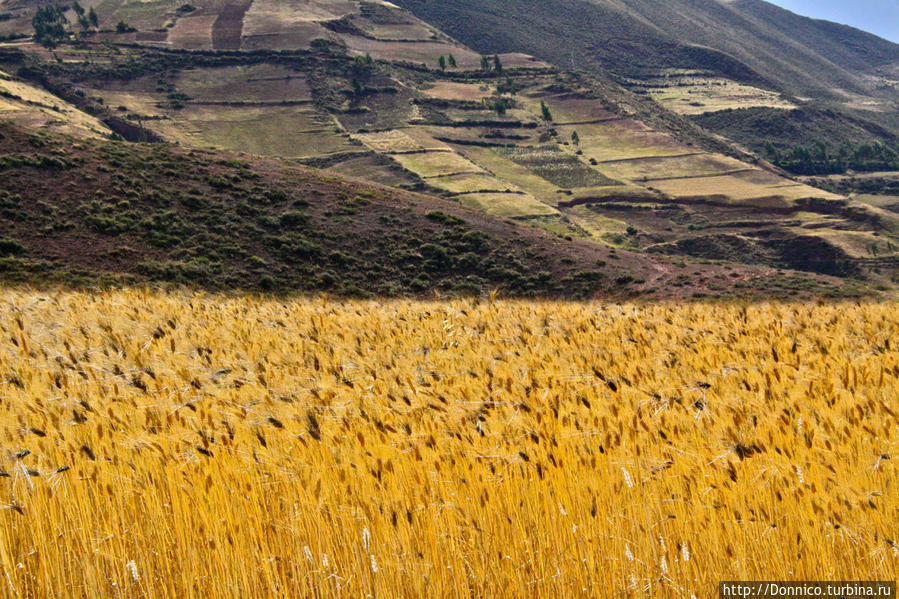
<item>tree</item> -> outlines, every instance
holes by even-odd
[[[481,61],[481,69],[484,71],[489,71],[491,67],[489,59],[487,56],[482,56]]]
[[[579,146],[579,136],[577,132],[578,131],[573,131],[571,135],[571,140],[573,145],[578,146]]]
[[[76,1],[72,6],[72,8],[76,15],[78,22],[80,26],[83,31],[87,31],[91,27],[89,19],[84,8]]]
[[[446,56],[441,55],[438,60],[438,64],[441,71],[445,71],[447,67],[447,61],[445,57]]]
[[[552,122],[553,118],[551,113],[549,109],[543,100],[541,100],[541,109],[542,115],[544,120],[548,122]]]
[[[99,28],[99,21],[98,16],[94,8],[92,6],[89,10],[88,17],[91,25],[95,28]]]
[[[505,115],[508,109],[512,105],[512,101],[510,99],[502,97],[494,96],[489,100],[485,99],[484,102],[488,108],[496,112],[499,116]]]
[[[455,58],[453,54],[449,54],[448,59],[449,66],[452,68],[456,68],[457,67],[457,63]]]
[[[496,74],[501,74],[503,69],[503,68],[502,64],[498,55],[494,55],[493,60],[494,66],[494,70],[498,73]]]
[[[62,9],[57,4],[39,7],[33,18],[32,22],[35,32],[34,36],[36,41],[48,48],[53,48],[67,36],[66,28],[68,21]]]

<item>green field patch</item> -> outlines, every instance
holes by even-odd
[[[318,114],[304,107],[283,106],[269,107],[209,107],[190,105],[179,111],[174,111],[173,120],[154,123],[164,135],[173,141],[182,141],[204,146],[236,150],[254,154],[295,158],[306,158],[361,150],[346,136],[337,132],[334,123],[326,116]]]
[[[607,217],[592,211],[585,205],[562,209],[562,213],[578,226],[585,231],[592,240],[602,243],[615,246],[621,246],[626,238],[628,224],[623,221]]]
[[[507,109],[502,115],[485,107],[474,109],[450,108],[441,108],[439,111],[458,126],[462,124],[477,123],[469,126],[478,126],[482,123],[495,123],[497,127],[505,128],[523,125],[533,128],[538,124],[535,116],[525,109],[519,108]]]
[[[652,193],[645,189],[636,185],[626,183],[621,185],[598,186],[588,187],[572,190],[570,194],[557,194],[556,199],[556,203],[591,203],[591,201],[604,201],[611,198],[624,200],[633,202],[642,201],[655,197]]]
[[[484,174],[461,174],[442,177],[437,177],[428,179],[428,184],[455,194],[465,194],[479,192],[509,192],[522,193],[522,190],[516,186],[506,181]]]
[[[517,186],[545,202],[552,203],[560,188],[527,168],[518,164],[496,152],[494,148],[471,146],[453,146],[458,152],[503,180],[514,181]]]
[[[311,90],[304,74],[280,66],[270,65],[255,65],[251,66],[234,66],[204,69],[193,69],[180,72],[175,81],[175,86],[178,91],[187,94],[193,101],[208,102],[237,102],[258,103],[273,102],[311,102],[312,98]]]
[[[469,194],[458,196],[460,203],[467,207],[483,211],[489,214],[513,218],[558,215],[558,210],[540,202],[528,194],[502,193],[483,193],[481,194]]]
[[[888,210],[899,212],[899,195],[885,195],[863,194],[855,194],[851,197],[857,201],[871,206]]]
[[[555,185],[562,188],[575,188],[597,186],[615,185],[619,183],[607,177],[597,170],[590,167],[575,156],[564,152],[556,146],[546,145],[534,147],[496,148],[497,153],[526,168]]]
[[[483,169],[467,159],[454,152],[426,152],[413,154],[395,154],[391,156],[405,168],[423,178],[438,177],[459,174],[484,173]]]
[[[690,155],[667,157],[655,157],[605,162],[602,166],[603,171],[614,177],[639,181],[685,177],[711,176],[726,174],[751,168],[747,164],[732,158],[711,154],[696,154]]]
[[[95,90],[91,90],[91,96],[101,98],[106,105],[115,109],[125,108],[127,112],[145,117],[156,118],[168,118],[169,112],[164,101],[164,95],[142,92]]]

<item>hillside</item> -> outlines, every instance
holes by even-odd
[[[486,53],[507,51],[513,47],[565,66],[584,67],[596,66],[623,77],[638,77],[659,69],[700,69],[744,81],[773,85],[779,90],[797,96],[825,96],[842,99],[859,94],[896,99],[895,89],[878,90],[873,75],[899,63],[899,45],[855,29],[797,15],[763,1],[674,0],[662,3],[651,0],[559,0],[547,3],[536,0],[452,0],[437,3],[420,0],[398,0],[399,4],[477,50]]]
[[[894,115],[899,96],[899,45],[852,28],[799,16],[763,1],[674,0],[666,3],[649,0],[560,0],[548,3],[535,0],[508,0],[428,2],[421,0],[400,0],[399,4],[480,52],[507,52],[514,48],[566,68],[610,75],[635,92],[648,94],[670,109],[686,115],[700,115],[724,109],[767,109],[770,121],[801,104],[823,105],[851,118],[852,123],[824,118],[814,124],[825,140],[842,137],[860,122],[870,137],[895,146],[899,125]],[[791,138],[774,130],[769,137],[776,143],[789,146]],[[732,128],[711,129],[729,136],[739,133]],[[735,142],[746,143],[744,138],[736,135]]]
[[[5,183],[0,194],[0,279],[9,282],[86,284],[151,281],[178,283],[215,290],[236,289],[283,292],[325,291],[341,295],[424,295],[436,292],[465,295],[498,289],[512,296],[608,297],[638,294],[658,297],[703,294],[779,295],[841,292],[831,281],[764,269],[686,264],[569,240],[505,220],[470,211],[454,203],[349,180],[330,173],[277,161],[223,153],[184,150],[163,144],[146,145],[90,141],[28,132],[0,123],[0,169]]]
[[[340,175],[437,197],[457,207],[476,210],[550,238],[603,261],[614,251],[648,265],[648,255],[790,269],[890,283],[899,264],[899,220],[890,203],[854,201],[832,186],[830,192],[794,178],[696,125],[703,119],[739,108],[793,114],[798,100],[777,92],[751,73],[738,82],[709,85],[710,73],[648,74],[624,87],[604,76],[569,71],[516,50],[484,56],[390,3],[321,0],[276,5],[259,0],[239,6],[243,17],[237,20],[231,4],[199,2],[189,10],[177,3],[104,2],[96,5],[100,27],[73,33],[50,51],[30,41],[13,41],[0,50],[0,64],[14,84],[42,90],[132,142],[167,142],[181,147],[245,153],[253,172],[259,155],[329,169]],[[668,294],[681,295],[695,285],[686,276],[672,279],[644,271],[611,273],[607,280],[642,281],[631,288],[648,293],[668,280]],[[8,2],[7,31],[28,31],[34,1]],[[315,288],[308,280],[286,275],[270,283],[279,288]],[[355,235],[373,234],[363,222],[368,210],[353,211]],[[731,285],[703,285],[699,293],[727,291]],[[480,276],[473,286],[483,289],[501,280]],[[10,114],[16,124],[32,131],[36,125]],[[519,291],[547,287],[518,281]],[[172,261],[189,263],[195,256],[176,254]],[[427,279],[410,276],[417,281],[415,287],[432,288]],[[212,259],[231,268],[231,259]],[[701,103],[692,92],[705,89]],[[592,259],[577,259],[588,270]],[[170,278],[187,278],[176,269]]]

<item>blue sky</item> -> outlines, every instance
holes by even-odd
[[[815,18],[824,19],[850,25],[868,31],[895,42],[899,43],[899,1],[894,0],[768,0],[798,14]]]

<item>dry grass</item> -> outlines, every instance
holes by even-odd
[[[531,195],[524,193],[469,193],[457,197],[460,203],[465,206],[485,212],[492,215],[514,218],[545,216],[555,216],[559,214],[557,209],[539,201]]]
[[[897,320],[895,305],[624,305],[506,302],[336,302],[324,298],[284,301],[131,291],[89,294],[0,291],[0,412],[5,450],[0,461],[0,589],[9,597],[338,597],[449,597],[712,596],[718,579],[893,579],[896,571],[899,510],[896,468]]]
[[[721,78],[691,77],[683,77],[660,81],[659,87],[650,89],[651,97],[672,111],[686,115],[696,115],[728,109],[737,109],[757,107],[777,108],[787,110],[797,107],[785,100],[780,94]]]
[[[391,156],[406,169],[424,178],[437,177],[459,174],[485,173],[482,168],[460,155],[451,151],[434,151],[415,154],[396,154]]]
[[[0,118],[36,129],[41,128],[77,136],[94,138],[107,137],[111,132],[103,123],[72,105],[49,93],[38,88],[13,79],[0,70]]]
[[[777,206],[787,206],[795,200],[805,198],[819,198],[833,200],[840,199],[838,195],[784,179],[760,169],[754,169],[749,171],[728,175],[679,179],[657,180],[652,182],[653,186],[676,198],[709,198],[717,201],[752,204],[760,207]]]

